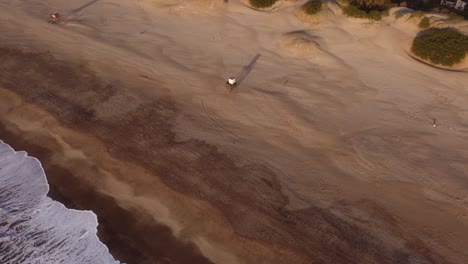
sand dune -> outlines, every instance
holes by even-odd
[[[467,145],[467,73],[441,70],[415,61],[406,51],[418,31],[417,24],[403,18],[387,17],[380,22],[355,21],[343,17],[332,3],[326,3],[331,12],[319,18],[319,23],[298,19],[297,8],[305,1],[281,2],[273,12],[260,12],[246,7],[244,1],[109,0],[87,1],[18,1],[0,2],[0,73],[0,138],[18,150],[25,150],[42,161],[54,196],[66,205],[95,211],[101,224],[100,236],[117,259],[131,263],[468,263],[465,246],[468,242]],[[47,15],[52,9],[66,14],[67,23],[58,25],[47,24]],[[244,76],[240,85],[231,95],[226,93],[224,82],[228,76]],[[439,126],[432,128],[434,118]],[[466,24],[455,25],[463,30]]]

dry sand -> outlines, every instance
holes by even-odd
[[[42,161],[52,187],[51,196],[73,207],[96,211],[100,221],[100,236],[117,259],[133,263],[468,263],[468,173],[468,73],[437,69],[416,61],[408,55],[408,48],[418,31],[415,21],[388,17],[380,22],[352,21],[343,17],[336,6],[329,3],[320,19],[306,20],[296,17],[298,7],[303,1],[280,2],[273,11],[259,12],[246,7],[244,1],[172,0],[68,0],[0,1],[0,138],[18,150],[25,150]],[[228,76],[249,73],[233,94],[227,94],[223,83]],[[56,10],[66,16],[67,24],[54,25],[47,23],[47,14]],[[467,24],[459,23],[456,27],[466,31]],[[439,126],[432,128],[434,117]]]

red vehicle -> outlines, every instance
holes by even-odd
[[[53,23],[57,23],[60,19],[60,14],[58,13],[52,13],[50,16],[49,22]]]

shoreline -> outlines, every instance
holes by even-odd
[[[269,225],[282,226],[283,232],[289,229],[293,232],[299,232],[295,228],[295,224],[284,219],[290,216],[279,213],[286,200],[271,171],[263,165],[249,164],[250,170],[238,165],[223,153],[218,152],[216,147],[194,139],[183,142],[175,142],[175,134],[172,128],[177,110],[168,98],[154,98],[154,102],[144,105],[128,115],[119,118],[124,120],[111,120],[107,123],[95,119],[94,112],[80,102],[73,101],[81,91],[75,88],[81,86],[72,83],[86,75],[87,85],[93,86],[94,98],[108,98],[109,94],[116,94],[108,89],[116,89],[108,86],[103,87],[100,81],[90,73],[59,60],[49,65],[50,55],[26,53],[10,49],[2,52],[10,59],[27,57],[29,61],[43,66],[32,71],[46,71],[55,73],[46,77],[45,84],[62,80],[65,75],[67,86],[58,85],[30,88],[26,86],[8,87],[7,91],[12,92],[27,103],[34,103],[35,107],[42,109],[68,129],[74,130],[83,135],[93,130],[92,135],[99,140],[106,139],[102,143],[106,149],[103,154],[109,152],[111,158],[117,160],[124,160],[135,163],[150,174],[141,176],[141,181],[160,181],[152,178],[162,174],[160,186],[165,186],[173,192],[183,194],[190,203],[209,200],[209,207],[216,208],[202,219],[195,215],[200,213],[200,205],[192,209],[186,208],[168,208],[171,212],[187,216],[193,210],[196,221],[182,228],[186,240],[196,240],[202,251],[221,262],[237,263],[235,259],[241,257],[253,262],[261,253],[263,263],[281,263],[283,259],[293,260],[297,263],[308,263],[306,245],[296,244],[293,249],[282,240],[270,241],[269,236],[277,232],[275,227]],[[245,210],[250,206],[258,207],[263,206],[264,198],[252,193],[243,193],[246,187],[244,183],[235,180],[239,173],[247,175],[253,173],[254,177],[247,181],[258,181],[267,193],[271,193],[273,199],[265,201],[275,208],[271,211],[266,211],[262,208],[248,209],[248,222],[253,221],[253,226],[264,223],[269,229],[267,234],[250,230],[251,226],[238,225],[236,221],[232,222],[233,212],[237,210]],[[116,192],[120,187],[132,192],[132,196],[141,191],[149,195],[155,191],[141,184],[137,184],[131,179],[124,179],[135,186],[136,190],[130,190],[119,183],[115,183]],[[18,83],[16,78],[40,85],[42,81],[33,79],[45,77],[41,75],[26,76],[18,74],[10,74],[14,83]],[[184,162],[185,158],[191,159],[191,152],[205,152],[200,159]],[[103,177],[92,183],[97,187],[109,184]],[[228,187],[242,194],[236,194],[232,197],[233,193],[224,191],[228,185],[241,185],[238,189],[232,186]],[[182,158],[172,157],[171,150],[177,150],[183,146],[187,150],[178,150]],[[256,252],[242,252],[243,244],[249,244]],[[53,90],[63,92],[64,86],[71,94],[57,96]],[[200,237],[198,229],[206,230],[204,236],[209,237],[212,242]],[[210,191],[210,197],[204,197],[207,188],[215,188],[216,193]],[[186,178],[189,174],[194,174],[198,177],[205,177],[205,181],[198,181],[196,177]],[[148,141],[141,137],[151,137],[146,146],[141,146],[141,141]],[[75,169],[79,169],[73,160],[68,160]],[[53,136],[46,139],[53,142],[58,140]],[[97,164],[89,167],[90,172],[96,169]],[[144,126],[143,134],[134,133],[140,130]],[[114,186],[107,186],[107,191],[111,191]],[[223,174],[224,180],[220,181],[219,174]],[[216,228],[212,230],[207,229],[214,224]],[[188,220],[179,218],[178,220],[186,222]],[[315,239],[308,242],[316,244]],[[157,129],[159,133],[154,133],[153,129]],[[102,176],[107,173],[99,171]],[[138,196],[132,198],[137,202]],[[45,133],[51,134],[48,128]],[[175,203],[181,202],[178,197]],[[329,255],[324,251],[324,257]],[[229,251],[224,247],[230,246]],[[77,146],[78,150],[84,146]],[[47,161],[40,161],[47,165]],[[197,187],[192,184],[203,185]],[[48,56],[46,61],[43,56]],[[124,125],[130,122],[130,126]]]
[[[147,216],[122,208],[110,197],[97,192],[78,179],[68,170],[56,165],[50,165],[50,150],[29,142],[20,136],[6,130],[4,126],[0,123],[0,136],[2,140],[18,151],[23,149],[30,156],[37,158],[42,163],[49,185],[48,197],[63,204],[66,208],[80,210],[90,210],[98,216],[98,230],[97,234],[101,242],[105,244],[115,259],[127,264],[138,263],[151,263],[155,260],[173,258],[177,261],[196,263],[212,263],[206,259],[197,261],[199,253],[190,245],[184,251],[185,243],[174,237],[169,227],[149,220]],[[160,236],[165,243],[161,243],[161,248],[145,248],[145,243],[134,241],[137,236],[143,237],[153,235]],[[179,250],[180,258],[175,255],[169,256],[159,255],[163,252],[169,252],[173,250]],[[139,229],[129,229],[135,222],[139,222]],[[196,252],[190,253],[191,249]]]
[[[50,197],[50,187],[41,162],[24,151],[17,151],[2,140],[0,140],[1,164],[0,173],[2,185],[0,189],[0,217],[2,221],[0,228],[2,239],[0,246],[0,260],[4,263],[14,264],[32,261],[50,262],[85,263],[92,261],[101,263],[114,264],[122,263],[110,255],[109,248],[98,238],[98,221],[97,216],[93,211],[71,209],[58,201]],[[4,131],[0,128],[0,134],[5,135]]]
[[[17,110],[8,110],[6,114],[17,111],[24,121],[16,119],[17,114],[3,119],[0,123],[0,137],[15,149],[28,151],[28,155],[38,158],[43,165],[50,187],[49,196],[63,204],[68,208],[93,211],[99,218],[98,237],[109,249],[112,255],[117,259],[128,264],[142,264],[168,260],[178,263],[214,263],[204,255],[207,254],[217,262],[238,263],[236,258],[241,256],[246,259],[252,259],[246,263],[254,262],[259,252],[267,252],[274,250],[266,260],[271,264],[275,258],[280,262],[284,259],[294,260],[294,263],[309,263],[304,258],[286,248],[281,248],[264,241],[257,241],[240,236],[231,230],[229,221],[222,216],[219,220],[218,212],[205,204],[179,193],[169,194],[173,202],[182,208],[177,211],[190,209],[186,212],[172,212],[187,216],[186,221],[194,217],[190,229],[178,231],[177,225],[167,225],[155,219],[155,215],[150,215],[142,208],[130,208],[111,197],[111,195],[126,196],[126,194],[118,194],[121,182],[116,186],[116,193],[108,195],[104,192],[110,191],[114,186],[102,186],[105,167],[115,167],[117,162],[126,171],[144,174],[145,180],[151,182],[148,187],[152,186],[164,193],[168,191],[168,186],[161,190],[150,177],[154,177],[145,169],[125,164],[133,162],[117,160],[101,148],[105,147],[104,143],[97,143],[93,135],[84,135],[81,131],[66,132],[70,129],[58,124],[50,114],[25,101],[16,94],[0,87],[0,93],[7,102],[14,102],[8,108]],[[60,142],[64,139],[70,139],[69,145],[79,145],[82,150],[96,153],[89,159],[99,159],[99,168],[93,168],[90,176],[98,180],[90,185],[89,176],[83,178],[83,173],[91,172],[83,168],[73,160],[77,155],[70,152],[71,160],[57,160],[57,156],[62,156],[64,151]],[[49,128],[33,129],[29,127],[22,128],[9,121],[25,124],[32,121],[30,118],[38,118],[39,122],[48,124]],[[214,228],[206,233],[213,241],[192,237],[193,228]],[[256,253],[244,252],[235,257],[230,254],[236,251],[238,246],[245,244],[257,249]],[[217,251],[217,247],[224,246],[211,244],[217,241],[233,245],[232,252]],[[60,166],[61,163],[75,169],[79,174],[71,173],[70,169]],[[62,135],[55,135],[55,131],[62,131]],[[106,165],[108,158],[115,161]],[[205,214],[202,218],[198,215],[201,211]],[[0,117],[4,114],[0,107]],[[124,175],[116,176],[115,180]],[[102,154],[110,157],[103,158]],[[5,128],[5,121],[9,128]],[[90,140],[85,144],[83,140]],[[201,253],[199,246],[203,247]],[[175,238],[175,232],[179,233]],[[37,140],[38,144],[32,142]]]

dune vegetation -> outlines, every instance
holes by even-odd
[[[410,16],[410,18],[423,18],[425,16],[425,12],[421,11],[417,11],[413,12]]]
[[[413,53],[420,58],[431,62],[435,64],[446,66],[452,66],[461,62],[464,60],[468,51],[468,36],[463,34],[457,30],[451,28],[439,29],[431,28],[420,33],[414,40],[411,48]]]
[[[353,0],[343,6],[343,11],[346,16],[351,17],[366,19],[375,20],[379,20],[388,13],[388,9],[393,6],[390,0]]]
[[[418,25],[420,27],[418,28],[425,29],[429,28],[430,24],[430,21],[428,17],[424,17],[420,22]]]
[[[322,8],[323,3],[322,0],[311,0],[302,5],[301,9],[308,15],[314,15],[320,12]]]
[[[380,11],[387,10],[391,5],[392,4],[390,0],[353,0],[352,3],[361,9],[370,12],[368,11],[375,10]]]
[[[272,6],[278,1],[276,0],[249,0],[251,6],[257,8],[267,8]]]
[[[419,0],[391,0],[395,6],[403,6],[415,10],[419,13],[428,12],[443,14],[448,15],[452,19],[463,19],[468,20],[468,7],[461,11],[441,4],[441,0],[427,0],[423,1]]]

